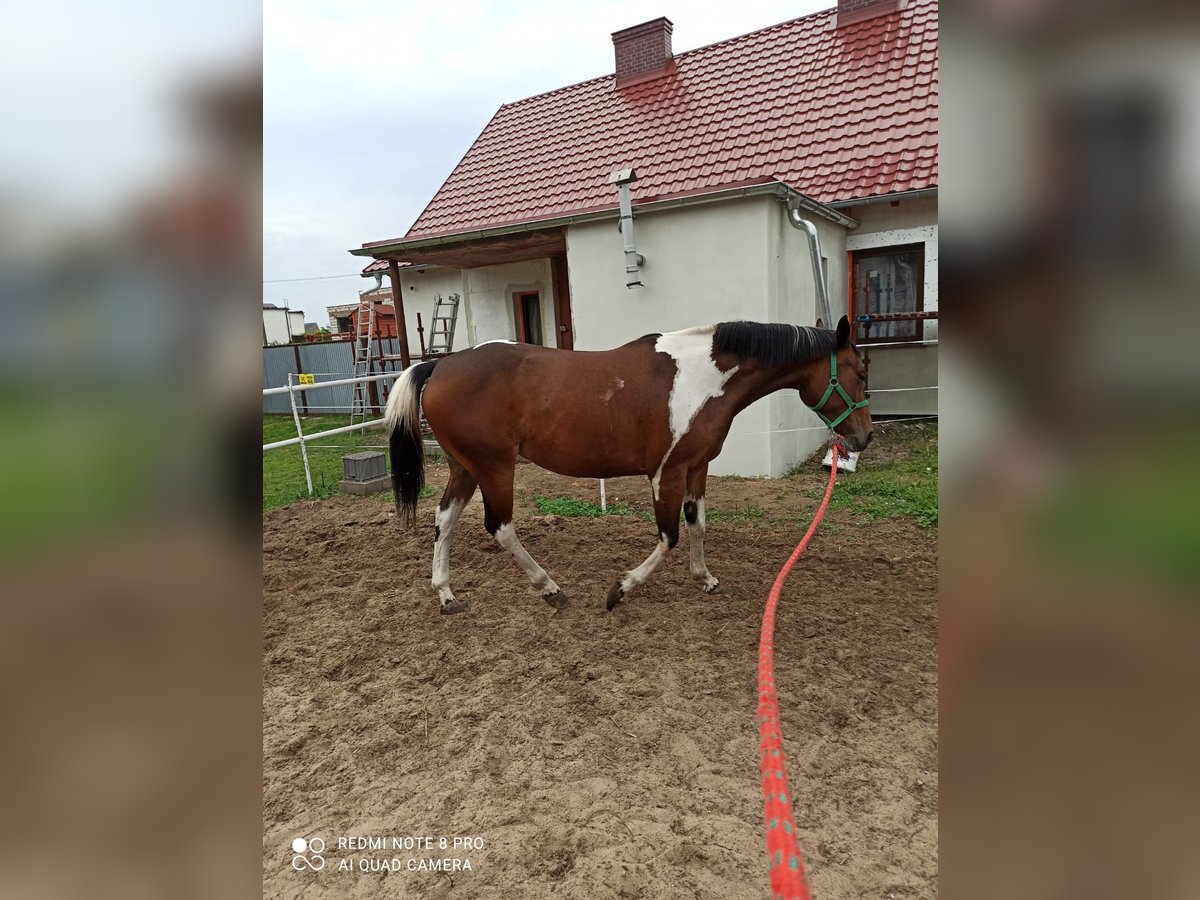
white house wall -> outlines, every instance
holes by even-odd
[[[443,299],[449,299],[450,295],[457,293],[463,295],[464,291],[462,270],[455,268],[432,268],[416,271],[399,270],[410,356],[416,359],[421,353],[421,337],[418,331],[417,316],[419,312],[425,331],[424,340],[427,347],[430,341],[431,320],[436,296],[440,294]],[[459,350],[468,345],[461,303],[456,327],[454,347]]]
[[[264,342],[268,345],[289,343],[291,339],[288,310],[280,308],[276,309],[263,309]]]
[[[516,339],[516,325],[513,298],[516,293],[536,291],[539,295],[542,318],[543,345],[557,347],[554,297],[550,259],[542,259],[480,267],[463,270],[467,302],[467,327],[471,346],[490,340],[502,339],[511,340]]]
[[[302,340],[305,332],[305,312],[297,310],[293,310],[288,312],[288,323],[290,332],[289,337],[289,341],[294,338]]]
[[[770,272],[769,321],[813,326],[818,316],[817,288],[807,233],[789,224],[784,204],[775,203],[769,214],[767,257],[766,262]],[[819,418],[803,404],[797,391],[780,391],[768,398],[770,462],[769,475],[779,477],[815,451],[826,439],[828,432]],[[844,229],[822,217],[810,213],[806,217],[816,225],[822,256],[824,260],[832,321],[825,326],[832,327],[847,310],[848,300]]]
[[[766,321],[771,287],[768,278],[768,218],[778,205],[769,198],[749,198],[636,215],[635,228],[636,250],[646,258],[642,271],[643,287],[626,288],[622,237],[614,220],[574,225],[567,230],[568,263],[576,350],[610,349],[649,333],[665,332],[736,319]],[[759,476],[771,474],[770,442],[761,432],[768,430],[769,397],[747,408],[736,419],[721,454],[710,466],[711,473]]]
[[[918,243],[924,244],[924,309],[935,312],[938,308],[938,240],[937,207],[935,198],[915,201],[903,201],[896,207],[885,204],[857,207],[845,211],[860,222],[859,226],[846,239],[846,250],[851,251]],[[924,339],[936,339],[938,332],[938,321],[924,321]]]

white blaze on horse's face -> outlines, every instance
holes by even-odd
[[[652,480],[653,495],[657,501],[661,474],[671,453],[687,433],[696,416],[707,401],[723,395],[725,383],[738,371],[737,365],[727,371],[720,371],[712,357],[712,344],[716,326],[711,325],[661,335],[656,341],[655,350],[672,356],[676,365],[676,372],[669,399],[669,419],[672,441]]]

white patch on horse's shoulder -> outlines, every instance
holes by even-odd
[[[656,341],[655,350],[669,355],[675,360],[676,372],[669,399],[669,424],[673,440],[662,460],[652,481],[653,494],[657,500],[661,473],[671,453],[683,438],[696,416],[707,401],[723,395],[726,382],[738,371],[737,365],[725,372],[719,369],[712,357],[712,337],[716,326],[706,326],[677,332],[662,334]]]
[[[492,340],[485,341],[475,345],[476,348],[492,344],[506,344],[515,346],[517,342],[506,339],[490,339]]]

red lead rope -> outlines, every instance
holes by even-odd
[[[774,900],[810,900],[802,856],[797,840],[786,773],[786,758],[783,750],[774,672],[774,631],[776,612],[784,584],[798,558],[804,551],[823,517],[831,497],[836,479],[838,458],[842,451],[841,445],[834,443],[828,484],[822,501],[809,528],[777,576],[769,595],[763,616],[759,648],[759,699],[758,712],[762,784],[771,893]]]

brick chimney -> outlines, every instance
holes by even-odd
[[[837,26],[841,27],[893,12],[902,9],[904,4],[903,0],[838,0],[837,19]]]
[[[664,16],[611,34],[615,53],[616,73],[616,83],[618,88],[656,78],[673,71],[675,66],[671,42],[673,23]]]

